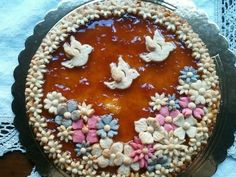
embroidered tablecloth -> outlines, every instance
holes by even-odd
[[[23,153],[25,152],[24,148],[19,144],[18,134],[13,125],[14,114],[12,113],[11,106],[12,98],[11,91],[11,87],[14,81],[13,72],[18,63],[17,57],[20,51],[24,49],[24,43],[27,37],[31,35],[34,27],[45,15],[48,11],[57,7],[62,2],[58,0],[23,0],[1,0],[0,13],[0,63],[0,156],[2,156],[8,152],[19,150]],[[183,4],[186,6],[192,7],[196,5],[196,7],[201,9],[208,13],[210,19],[218,24],[222,32],[229,40],[231,49],[236,53],[236,16],[233,15],[236,11],[236,0],[167,0],[170,2],[176,4]],[[236,143],[228,151],[228,157],[219,167],[214,177],[235,177],[236,173],[235,169],[236,163]],[[39,174],[34,169],[30,175],[32,177],[39,177]]]

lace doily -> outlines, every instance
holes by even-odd
[[[228,39],[230,46],[230,47],[236,55],[236,15],[235,17],[236,9],[236,1],[234,0],[217,0],[215,5],[216,7],[217,24],[218,24],[224,36]]]
[[[14,126],[12,122],[10,122],[8,121],[12,119],[11,117],[4,117],[0,118],[0,152],[0,156],[3,156],[5,153],[14,151],[19,150],[17,151],[25,152],[24,148],[21,145],[19,141],[18,133]]]
[[[38,172],[37,172],[35,167],[33,168],[31,174],[27,177],[41,177]]]
[[[216,11],[217,23],[219,26],[221,30],[221,33],[228,39],[230,47],[230,48],[236,55],[236,15],[235,17],[236,11],[236,1],[234,0],[217,0],[215,5]],[[234,135],[235,137],[234,143],[232,146],[228,151],[228,156],[230,156],[236,159],[236,131]],[[235,62],[235,66],[236,68],[236,64]]]
[[[234,0],[216,0],[210,2],[215,2],[215,14],[216,20],[223,34],[229,41],[230,47],[236,55],[236,15],[235,17],[236,9],[236,1]],[[18,132],[15,129],[13,123],[13,117],[9,117],[2,115],[0,115],[0,156],[3,156],[5,153],[14,151],[18,151],[25,152],[24,148],[23,148],[19,142]],[[235,135],[235,141],[233,145],[228,151],[228,155],[236,159],[236,132]],[[40,177],[40,176],[34,167],[29,177]],[[168,0],[171,1],[179,1],[177,0]],[[192,5],[188,0],[185,1],[189,3]],[[192,0],[196,3],[198,1]],[[181,4],[183,1],[181,0]]]

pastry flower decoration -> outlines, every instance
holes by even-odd
[[[173,122],[175,117],[176,117],[181,113],[176,109],[177,110],[172,110],[170,111],[167,106],[165,106],[161,108],[159,112],[156,116],[156,119],[163,128],[164,126],[164,129],[168,132],[173,131],[176,127],[174,123]]]
[[[134,69],[130,67],[128,63],[124,61],[122,57],[120,56],[118,59],[118,64],[114,63],[111,63],[110,66],[111,72],[111,76],[114,81],[108,82],[104,82],[104,83],[108,88],[113,89],[125,89],[130,87],[134,79],[136,79],[139,75],[139,73]]]
[[[134,140],[129,143],[129,144],[133,149],[133,150],[130,154],[130,156],[133,160],[134,163],[138,162],[140,166],[140,168],[144,168],[148,166],[148,160],[153,156],[154,152],[153,144],[149,144],[147,145],[142,143],[142,142],[138,137],[134,137]]]
[[[90,117],[86,123],[83,119],[76,120],[78,121],[73,122],[72,127],[74,131],[73,134],[73,141],[74,143],[78,143],[89,142],[90,144],[98,142],[98,137],[96,132],[97,130],[96,126],[98,119],[98,117],[96,116],[92,116],[91,119]]]
[[[119,166],[122,164],[123,160],[123,153],[122,155],[123,147],[123,143],[119,142],[117,142],[113,143],[113,140],[109,138],[103,138],[105,139],[100,139],[99,144],[95,144],[92,146],[92,150],[91,152],[93,156],[97,158],[98,165],[102,168],[105,168],[109,166],[109,165],[114,166]]]
[[[111,138],[116,135],[118,134],[118,130],[119,126],[118,121],[117,119],[112,119],[114,118],[110,115],[103,115],[98,122],[97,125],[96,124],[98,130],[97,131],[97,136],[98,134],[101,138],[105,138],[107,137]]]
[[[66,43],[63,45],[66,56],[70,58],[70,60],[66,61],[61,63],[62,65],[68,68],[72,68],[76,67],[83,66],[88,62],[89,54],[92,52],[93,48],[93,47],[87,44],[82,45],[79,41],[76,40],[74,36],[71,36],[70,39],[70,44],[68,43]]]
[[[179,126],[178,128],[174,130],[174,135],[180,139],[183,140],[187,134],[190,138],[196,137],[195,136],[197,132],[196,123],[197,125],[197,120],[195,119],[191,116],[186,119],[185,119],[183,115],[179,114],[181,115],[179,115],[175,118],[174,123],[175,125]]]
[[[90,116],[94,113],[94,109],[92,108],[92,104],[87,104],[84,102],[78,105],[79,113],[82,118],[85,122],[87,121],[89,116]]]
[[[171,51],[172,51],[177,47],[171,42],[165,42],[165,40],[163,36],[156,30],[154,34],[153,39],[149,36],[146,36],[145,39],[146,48],[149,53],[144,53],[140,54],[140,57],[146,62],[150,62],[152,61],[157,62],[161,62],[165,60],[169,55]]]
[[[202,118],[205,114],[204,110],[204,106],[195,104],[193,101],[192,103],[189,97],[181,97],[180,100],[180,105],[182,109],[182,114],[183,112],[184,116],[188,117],[189,116],[193,116],[198,119],[202,119]]]
[[[64,103],[66,99],[63,95],[62,97],[62,94],[55,91],[51,92],[49,92],[46,96],[46,98],[44,100],[44,108],[48,110],[50,114],[51,113],[57,114],[59,104]]]
[[[153,144],[155,140],[156,141],[160,141],[163,137],[163,133],[161,133],[163,130],[160,126],[156,119],[151,117],[147,118],[142,118],[139,120],[134,122],[135,126],[135,131],[140,134],[139,135],[140,141],[144,144]]]
[[[72,120],[76,120],[80,118],[80,116],[79,112],[77,108],[78,108],[77,102],[73,100],[68,100],[66,104],[64,103],[58,105],[57,114],[55,118],[55,122],[59,125],[65,125],[63,126],[68,127],[72,125]]]
[[[149,102],[149,106],[151,106],[154,111],[157,110],[159,111],[161,108],[161,107],[166,105],[168,100],[168,99],[165,95],[165,93],[160,94],[156,93],[155,94],[154,96],[151,96],[151,100],[153,100]]]

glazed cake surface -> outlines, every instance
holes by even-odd
[[[27,79],[25,92],[27,113],[36,138],[52,162],[72,176],[175,176],[185,170],[194,158],[205,146],[214,126],[219,107],[220,99],[219,84],[214,62],[209,54],[206,46],[187,22],[171,11],[158,5],[141,1],[128,1],[108,0],[92,2],[77,8],[60,20],[45,37],[31,61]]]

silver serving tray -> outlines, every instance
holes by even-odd
[[[160,0],[146,0],[163,6],[171,10],[175,10],[192,25],[194,31],[199,34],[200,38],[204,41],[208,48],[210,55],[214,58],[217,68],[217,72],[220,79],[221,93],[222,97],[220,109],[215,127],[213,133],[209,139],[207,145],[203,151],[199,153],[195,159],[187,169],[178,176],[180,177],[209,177],[215,173],[218,164],[222,162],[226,157],[227,150],[233,142],[234,140],[233,134],[236,129],[236,70],[234,66],[236,58],[230,50],[227,40],[221,35],[219,29],[215,23],[209,22],[206,14],[203,14],[196,11],[190,11],[186,9],[176,9],[176,7]],[[35,163],[37,171],[43,176],[58,177],[66,177],[70,176],[55,166],[53,164],[43,152],[43,150],[35,139],[31,128],[28,123],[28,118],[26,114],[25,101],[25,88],[26,78],[31,60],[42,40],[49,31],[61,18],[74,9],[84,4],[77,1],[75,2],[67,2],[63,3],[55,10],[49,12],[46,16],[44,20],[37,25],[34,30],[34,34],[27,39],[25,43],[25,48],[18,56],[19,63],[14,72],[15,82],[12,87],[12,93],[14,97],[12,104],[12,109],[16,116],[14,122],[15,126],[19,132],[20,141],[26,149],[29,159]]]

